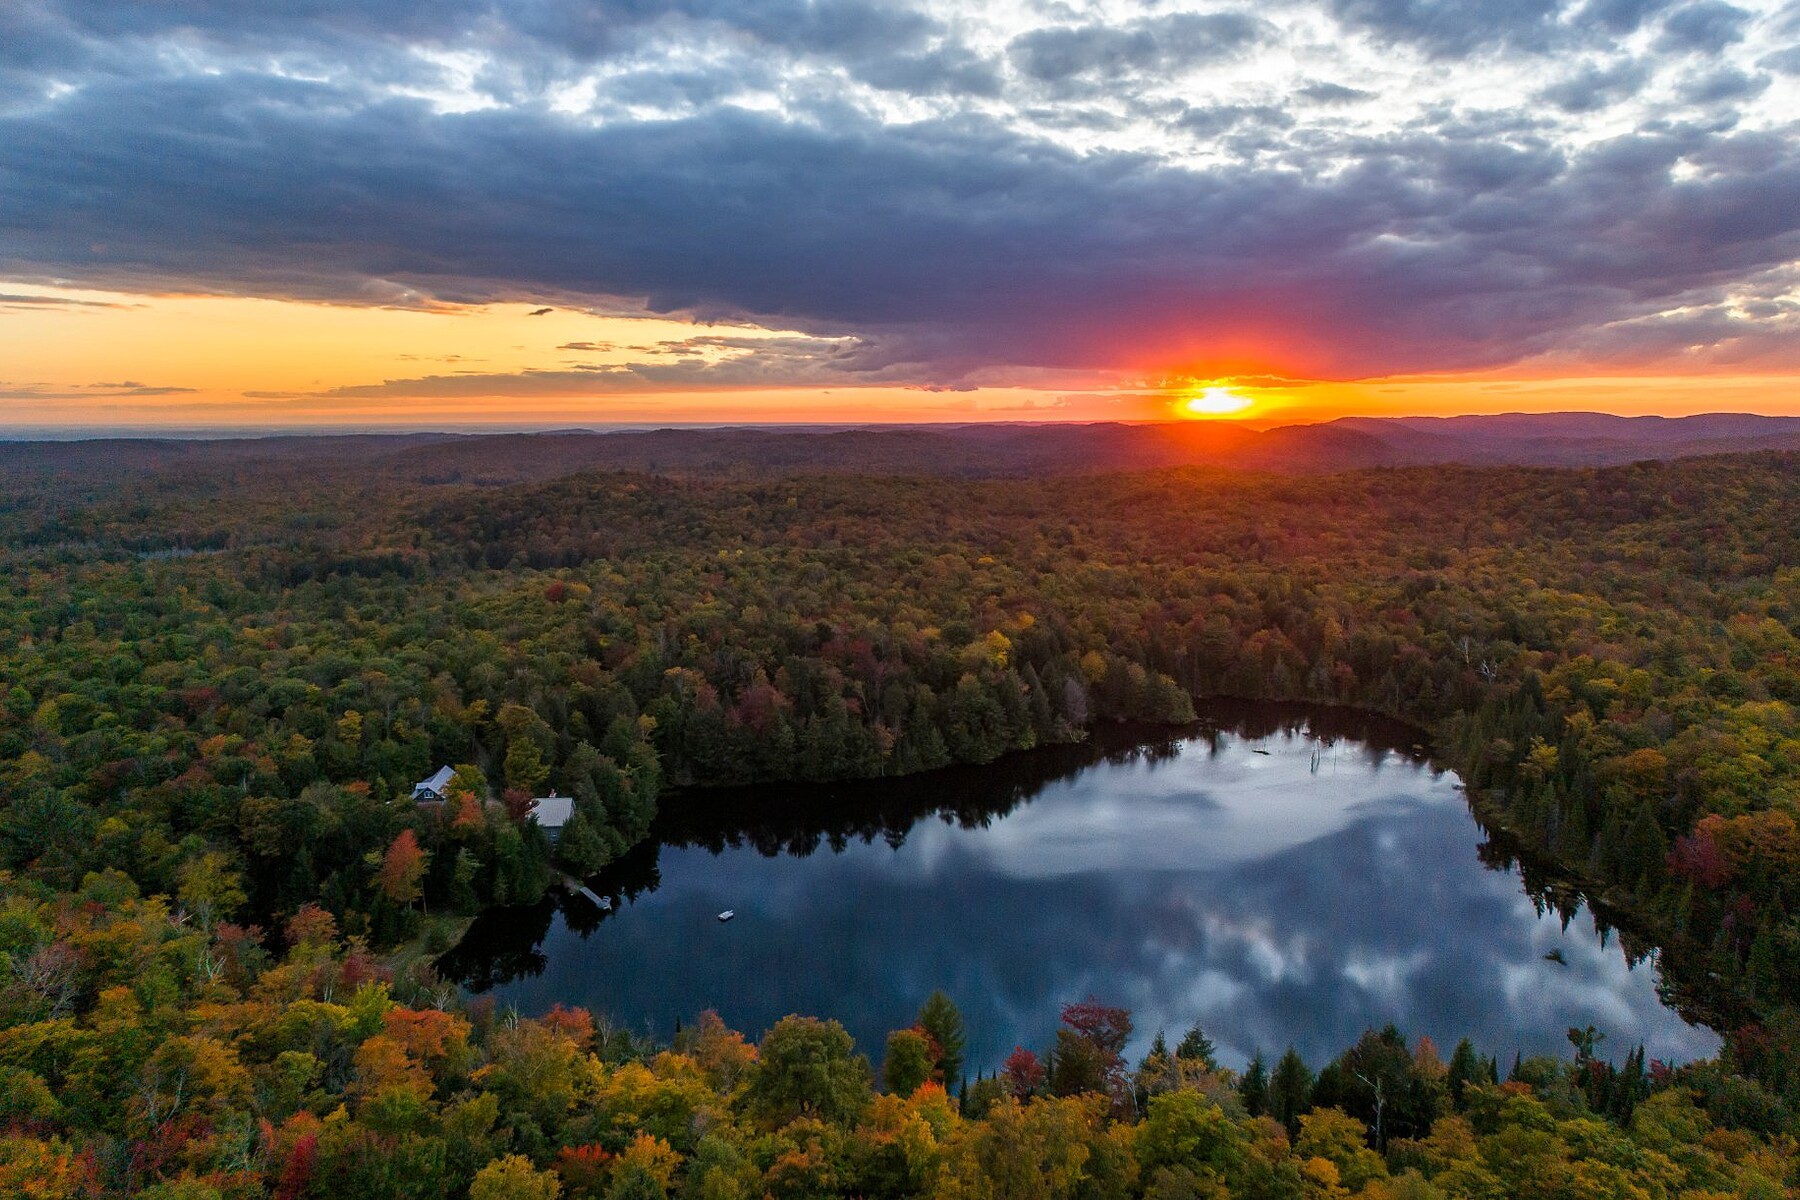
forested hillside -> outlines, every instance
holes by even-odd
[[[1365,468],[1443,464],[1601,467],[1649,460],[1800,447],[1800,418],[1718,413],[1673,418],[1570,412],[1427,418],[1351,418],[1253,429],[1236,421],[1094,422],[979,422],[974,424],[614,429],[509,433],[317,434],[234,438],[99,438],[62,442],[0,442],[0,472],[39,484],[163,470],[207,471],[232,467],[285,470],[297,463],[359,463],[362,473],[425,483],[498,485],[550,479],[582,471],[609,470],[706,477],[765,477],[807,473],[966,478],[1027,477],[1190,466],[1305,474]]]
[[[1198,470],[984,481],[830,475],[730,479],[591,473],[485,488],[382,473],[354,455],[296,453],[290,462],[51,472],[16,464],[0,482],[0,863],[8,899],[0,917],[0,1048],[20,1179],[64,1179],[69,1196],[204,1176],[219,1195],[403,1195],[314,1173],[340,1143],[427,1156],[441,1186],[466,1187],[488,1155],[519,1154],[517,1189],[570,1153],[593,1157],[592,1187],[560,1172],[569,1194],[1039,1194],[1326,1195],[1380,1185],[1382,1195],[1672,1195],[1793,1185],[1788,1111],[1800,1100],[1800,735],[1800,461],[1776,453],[1586,470],[1430,467],[1293,478]],[[1183,721],[1208,694],[1322,700],[1416,722],[1540,869],[1589,894],[1663,957],[1679,1003],[1728,1033],[1723,1061],[1637,1105],[1545,1070],[1454,1103],[1439,1095],[1400,1151],[1385,1136],[1361,1159],[1325,1124],[1270,1127],[1227,1081],[1178,1088],[1144,1123],[1077,1097],[954,1114],[931,1090],[868,1105],[849,1067],[768,1083],[771,1049],[736,1075],[624,1043],[596,1046],[577,1018],[522,1024],[390,1009],[373,959],[449,915],[538,898],[560,870],[589,873],[638,840],[685,785],[901,774],[1077,738],[1096,720]],[[553,853],[523,807],[550,786],[576,798],[576,817]],[[1537,1154],[1560,1192],[1455,1173],[1478,1160],[1491,1173]],[[444,763],[458,768],[448,805],[414,806],[410,787]],[[394,982],[421,1009],[451,1000],[426,969]],[[523,1121],[539,1083],[554,1077],[563,1108]],[[1616,1173],[1576,1186],[1578,1161]],[[696,1137],[716,1108],[723,1146]],[[1598,1077],[1588,1044],[1568,1071]],[[821,1108],[841,1084],[856,1103]]]

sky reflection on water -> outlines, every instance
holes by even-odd
[[[1603,942],[1584,909],[1565,928],[1556,913],[1539,914],[1515,871],[1484,868],[1476,851],[1484,840],[1456,781],[1403,754],[1344,738],[1321,742],[1301,730],[1248,727],[1074,767],[1057,777],[1018,783],[989,811],[894,819],[851,836],[786,823],[778,835],[750,826],[704,831],[704,815],[619,870],[639,880],[619,887],[619,909],[603,919],[567,900],[568,917],[545,908],[486,919],[445,967],[526,1013],[576,1003],[663,1036],[707,1007],[754,1036],[789,1011],[837,1017],[876,1060],[887,1031],[904,1026],[933,987],[945,987],[966,1014],[971,1068],[992,1069],[1013,1045],[1045,1046],[1062,1004],[1091,994],[1134,1011],[1138,1053],[1159,1027],[1175,1035],[1198,1020],[1234,1066],[1258,1048],[1276,1055],[1291,1042],[1315,1065],[1387,1021],[1448,1047],[1466,1033],[1487,1053],[1567,1053],[1566,1029],[1595,1024],[1615,1056],[1643,1041],[1651,1057],[1678,1061],[1715,1052],[1718,1039],[1660,1004],[1653,965],[1629,966],[1616,938]],[[856,805],[857,785],[842,785],[833,805]],[[933,789],[926,777],[883,788]]]

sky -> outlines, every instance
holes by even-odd
[[[1338,416],[1556,410],[1800,413],[1800,0],[1267,0],[1263,3],[753,0],[9,0],[0,4],[0,428],[553,426],[674,423],[1246,418],[1267,423]]]

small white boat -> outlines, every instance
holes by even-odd
[[[717,918],[719,922],[723,923],[732,920],[736,915],[734,910],[727,909],[719,913]]]

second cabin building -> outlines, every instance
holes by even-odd
[[[573,797],[558,796],[553,790],[550,796],[533,798],[528,814],[544,831],[552,844],[556,843],[564,827],[572,816],[574,801]]]

